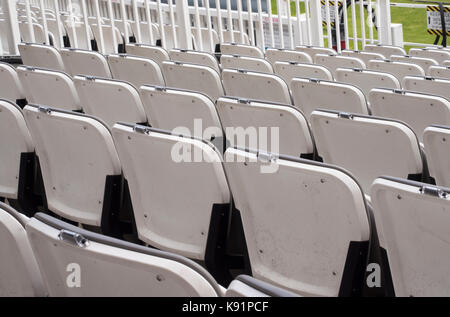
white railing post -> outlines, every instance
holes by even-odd
[[[311,23],[311,45],[318,46],[323,46],[324,43],[323,38],[322,18],[321,15],[321,4],[319,0],[314,0],[316,1],[310,1]]]
[[[7,41],[9,53],[11,55],[19,55],[18,48],[18,44],[20,41],[20,37],[19,26],[17,17],[16,2],[15,0],[1,0],[4,16],[6,20],[5,27],[6,25],[6,34],[8,35],[6,39],[2,39],[2,41]]]
[[[180,29],[180,38],[178,44],[181,49],[192,49],[192,38],[190,21],[188,4],[187,0],[176,0],[177,23]]]
[[[378,0],[379,13],[378,11],[377,14],[379,17],[379,22],[380,24],[378,29],[379,39],[379,43],[381,44],[388,45],[392,45],[391,26],[390,0]]]

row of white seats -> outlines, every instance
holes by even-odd
[[[241,187],[247,182],[264,185],[268,182],[246,177],[244,183],[240,179],[245,173],[240,170],[244,165],[238,162],[234,164],[222,163],[222,156],[213,145],[205,141],[135,124],[118,123],[113,126],[112,133],[100,120],[81,114],[38,106],[26,105],[22,119],[20,110],[7,102],[2,102],[6,109],[10,108],[19,113],[16,122],[20,120],[22,125],[9,133],[10,142],[22,136],[27,126],[35,146],[35,150],[40,162],[47,204],[50,211],[69,220],[88,225],[100,226],[105,215],[106,176],[124,174],[129,186],[135,220],[139,239],[152,246],[200,261],[208,261],[209,236],[217,233],[218,229],[212,227],[214,214],[227,212],[233,198],[243,218],[245,238],[247,244],[253,276],[303,295],[324,295],[335,296],[361,287],[362,280],[353,274],[359,270],[344,270],[346,261],[357,261],[358,265],[365,265],[365,250],[361,249],[362,258],[347,259],[348,250],[350,241],[355,241],[358,251],[370,238],[365,204],[361,189],[351,177],[338,169],[308,160],[298,162],[300,175],[311,175],[311,169],[318,171],[312,175],[317,181],[326,174],[333,175],[337,173],[336,180],[345,177],[353,184],[352,198],[340,200],[343,206],[336,207],[334,197],[323,206],[323,199],[310,200],[310,192],[319,182],[311,180],[311,189],[301,184],[291,185],[282,170],[266,180],[272,184],[262,191],[272,188],[284,188],[272,194],[295,198],[294,206],[304,205],[322,215],[320,219],[333,219],[333,228],[326,228],[328,222],[314,221],[314,225],[309,221],[318,218],[312,215],[298,215],[298,221],[291,218],[298,212],[284,204],[274,208],[288,213],[284,216],[277,212],[277,217],[271,217],[272,210],[257,208],[253,211],[268,213],[266,217],[262,215],[255,218],[243,206],[250,205],[242,199],[252,199],[252,203],[261,203],[270,205],[270,201],[284,201],[267,193],[267,203]],[[330,181],[322,188],[342,197],[349,195],[346,182],[335,183]],[[285,239],[284,233],[299,231],[305,233],[300,237]],[[305,195],[288,194],[301,188]],[[298,251],[298,244],[306,244],[303,253]],[[319,239],[318,232],[328,232],[326,237]],[[259,233],[259,228],[265,223],[270,226]],[[292,175],[292,182],[300,177],[295,171]],[[229,148],[225,156],[234,155],[233,149]],[[338,221],[350,217],[355,221]],[[263,222],[253,224],[251,218]],[[12,165],[2,158],[2,164]],[[263,175],[251,168],[252,173]],[[352,280],[359,285],[347,284]],[[201,162],[196,161],[197,154],[201,158]],[[272,265],[275,258],[278,264]],[[286,172],[290,174],[287,164]]]
[[[32,218],[28,218],[4,203],[0,203],[0,296],[126,296],[215,297],[219,296],[236,297],[250,297],[263,296],[290,297],[296,295],[262,281],[243,275],[237,277],[226,289],[217,283],[211,275],[200,265],[184,257],[151,248],[145,247],[84,230],[45,214],[39,213]],[[80,279],[68,283],[71,270],[79,269]]]
[[[144,45],[128,45],[126,49],[135,54],[146,57],[111,55],[107,58],[98,53],[80,50],[62,50],[61,54],[56,50],[50,47],[34,45],[20,45],[23,61],[27,65],[59,70],[65,70],[71,75],[82,74],[103,77],[113,77],[131,82],[137,87],[143,84],[151,84],[164,85],[200,91],[215,99],[224,92],[218,73],[221,68],[213,55],[194,51],[172,50],[168,53],[161,48]],[[273,65],[264,60],[240,56],[222,55],[222,67],[232,67],[238,69],[241,74],[247,69],[262,71],[268,68],[274,68],[276,75],[257,75],[261,78],[265,77],[274,79],[269,83],[277,89],[282,91],[271,97],[273,89],[269,89],[262,95],[255,89],[247,89],[251,82],[237,86],[246,91],[246,95],[232,88],[228,89],[225,83],[225,93],[230,95],[262,99],[279,102],[288,102],[287,93],[290,82],[296,77],[303,77],[330,80],[334,77],[340,82],[358,86],[367,98],[371,89],[375,88],[408,89],[406,90],[432,92],[439,91],[439,95],[449,98],[448,89],[442,89],[442,85],[446,86],[445,79],[436,78],[431,88],[423,89],[419,86],[431,86],[425,83],[417,85],[416,79],[411,83],[410,75],[403,79],[403,86],[386,68],[384,72],[351,68],[337,68],[333,76],[329,70],[322,66],[295,62],[283,62],[284,59],[293,59],[296,55],[289,55],[293,52],[268,49],[267,53]],[[236,72],[227,70],[221,74],[225,82],[231,73]],[[236,46],[237,45],[223,44],[222,49]],[[169,59],[180,63],[176,65],[168,63]],[[248,75],[231,75],[231,77],[248,77]],[[381,61],[387,65],[396,66],[392,63]],[[324,58],[338,58],[335,56],[324,56]],[[445,70],[441,70],[441,74],[435,74],[442,77]],[[155,66],[155,62],[161,67],[162,71]],[[164,84],[162,77],[167,77]],[[323,58],[319,53],[316,57]],[[192,63],[197,65],[187,65]],[[350,112],[359,112],[354,110]]]
[[[147,238],[149,242],[161,237],[162,231],[178,237],[191,228],[191,224],[203,218],[185,212],[188,205],[178,206],[182,197],[200,206],[221,187],[225,188],[229,185],[238,210],[243,218],[244,228],[253,275],[258,278],[305,295],[338,296],[345,289],[355,287],[348,284],[355,272],[348,272],[356,265],[355,271],[365,266],[372,226],[369,220],[370,211],[361,187],[349,173],[339,168],[307,160],[229,148],[225,152],[223,169],[218,153],[208,143],[136,125],[116,124],[112,130],[125,175],[129,179],[133,202],[137,201],[135,213],[141,238]],[[450,260],[443,250],[448,218],[445,211],[450,207],[449,189],[408,181],[384,178],[377,178],[371,188],[372,203],[381,246],[389,258],[381,263],[384,271],[389,268],[396,296],[448,295],[448,265],[434,266],[436,259],[445,264]],[[46,122],[40,126],[50,134],[57,125],[58,134],[67,135],[63,125],[57,123],[80,120],[79,131],[90,131],[83,144],[94,143],[94,125],[87,125],[88,118],[80,114],[72,114],[26,106],[26,117],[42,115]],[[73,238],[75,227],[66,228],[70,233],[60,232],[61,226],[53,230],[33,220],[28,225],[36,235],[30,235],[33,248],[52,248],[55,253],[62,244]],[[171,155],[173,145],[179,142],[202,153],[208,163],[182,164],[173,162]],[[53,257],[47,252],[37,261],[45,261],[45,272],[62,272],[49,263]],[[179,219],[185,219],[170,229],[168,218],[177,210]],[[59,222],[38,214],[36,219],[52,226]],[[276,164],[277,170],[273,173],[260,173],[269,164]],[[72,143],[59,151],[65,152],[72,146],[69,156],[80,149]],[[82,244],[84,235],[87,240],[96,240],[83,231],[77,241]],[[104,160],[110,153],[100,156],[98,151],[85,153]],[[164,221],[158,221],[158,209],[164,209]],[[44,243],[43,237],[60,243]],[[83,253],[79,251],[80,263],[85,263]],[[54,294],[64,293],[61,284]],[[76,162],[79,157],[73,157],[70,163]],[[150,235],[151,230],[157,230],[154,236]],[[164,243],[168,240],[160,240],[160,248]],[[189,240],[183,239],[183,248]],[[74,134],[84,134],[71,129]],[[106,133],[102,138],[111,138]],[[139,224],[141,216],[145,221]],[[159,186],[151,186],[152,181]],[[416,217],[411,217],[412,209]],[[146,210],[140,210],[142,204]]]

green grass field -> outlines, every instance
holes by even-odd
[[[403,25],[403,29],[404,41],[407,42],[424,43],[433,44],[436,36],[427,34],[426,8],[401,8],[391,7],[391,19],[392,23],[399,23]],[[353,38],[352,27],[351,11],[349,7],[348,12],[350,37]],[[407,0],[391,0],[391,3],[413,3],[413,1]],[[358,32],[360,32],[359,6],[358,4],[356,14],[357,16]],[[272,4],[273,12],[276,13],[276,0],[271,0]],[[295,15],[295,3],[291,2],[291,9],[292,15]],[[369,30],[366,22],[366,37],[369,38]],[[405,49],[409,50],[410,46],[405,45]],[[374,29],[374,37],[376,38],[376,32]],[[303,5],[300,11],[304,12]],[[325,37],[325,45],[327,45],[327,40]],[[353,42],[351,42],[351,47],[353,50]],[[366,14],[366,20],[367,18],[367,11]]]

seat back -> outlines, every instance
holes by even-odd
[[[392,55],[391,58],[392,61],[400,62],[409,63],[415,64],[419,66],[423,69],[425,74],[429,74],[429,68],[432,66],[436,66],[440,64],[433,59],[420,57],[416,57],[408,55]]]
[[[63,72],[25,66],[19,66],[17,69],[17,74],[23,85],[25,90],[27,101],[34,104],[44,105],[65,110],[81,110],[81,106],[80,101],[71,77]]]
[[[150,59],[136,56],[120,54],[121,55],[109,55],[108,60],[113,78],[126,81],[134,85],[137,89],[143,85],[165,85],[164,78],[161,69],[156,62]]]
[[[363,51],[343,50],[340,54],[344,56],[357,58],[363,61],[366,66],[367,66],[370,60],[382,60],[386,59],[385,56],[379,53]]]
[[[450,80],[437,78],[413,76],[409,76],[404,78],[402,85],[404,89],[413,91],[426,93],[431,94],[438,96],[441,96],[449,100],[450,100]]]
[[[54,18],[47,18],[46,20],[48,31],[53,35],[54,45],[57,49],[64,47],[64,43],[62,43],[60,38],[58,34],[58,24],[56,19]],[[61,25],[60,31],[63,36],[66,36],[66,32],[63,26]]]
[[[54,47],[45,45],[37,44],[18,44],[19,51],[24,65],[36,67],[45,68],[58,71],[64,71],[64,65],[61,57],[59,52]]]
[[[223,42],[226,43],[232,43],[232,42],[245,45],[250,45],[250,41],[248,36],[247,33],[238,31],[234,30],[233,32],[234,40],[232,41],[231,35],[231,31],[229,30],[224,30],[223,33]]]
[[[214,53],[217,45],[220,43],[218,33],[213,29],[211,29],[212,33],[212,43],[210,38],[209,29],[207,28],[200,28],[200,31],[202,43],[202,50],[203,52],[207,52]],[[199,51],[200,47],[200,38],[198,34],[198,31],[196,27],[193,27],[191,31],[195,42],[195,46]]]
[[[217,100],[216,106],[226,134],[227,140],[231,146],[237,146],[241,148],[257,148],[261,150],[298,157],[313,158],[314,150],[314,146],[307,121],[303,114],[291,105],[287,105],[268,103],[229,97],[222,97]],[[251,139],[253,133],[256,139]]]
[[[419,66],[415,64],[409,63],[399,62],[395,62],[388,60],[380,61],[382,60],[373,60],[369,62],[368,69],[378,71],[389,73],[393,75],[402,83],[404,77],[409,76],[424,76],[425,74],[424,70]]]
[[[304,52],[297,51],[293,50],[279,49],[270,48],[265,51],[267,61],[269,61],[273,66],[277,62],[286,62],[307,63],[312,63],[313,61],[310,55]]]
[[[373,115],[388,118],[396,119],[407,123],[416,134],[421,143],[424,129],[428,126],[434,124],[450,125],[450,103],[447,99],[437,96],[414,92],[385,89],[375,89],[370,92],[368,97]]]
[[[144,107],[152,127],[169,131],[182,127],[187,129],[185,134],[194,136],[201,139],[209,140],[222,137],[222,127],[214,103],[210,98],[203,94],[196,92],[172,88],[149,86],[142,86],[140,92]],[[205,134],[207,128],[211,129],[212,135]]]
[[[27,43],[45,44],[46,40],[45,39],[44,30],[42,26],[43,25],[37,24],[39,23],[32,22],[32,26],[34,34],[34,41],[32,41],[31,35],[29,29],[29,23],[26,21],[22,22],[19,22],[19,29],[22,42]]]
[[[198,260],[205,260],[208,236],[213,233],[209,226],[218,209],[228,210],[231,197],[219,153],[209,144],[194,138],[178,136],[143,126],[138,127],[126,124],[116,124],[113,129],[113,133],[130,191],[138,234],[140,239],[152,246]],[[219,227],[212,230],[217,231]]]
[[[430,66],[428,73],[431,77],[441,78],[450,80],[450,67],[448,66]]]
[[[29,221],[26,227],[29,240],[48,285],[50,296],[57,296],[66,297],[71,296],[82,297],[105,296],[148,296],[152,297],[161,296],[217,296],[221,294],[220,288],[208,272],[199,265],[185,258],[176,255],[101,235],[76,227],[44,214],[38,214]]]
[[[96,226],[105,226],[109,216],[103,210],[108,211],[112,199],[117,199],[116,194],[112,191],[114,176],[121,175],[121,168],[111,135],[106,125],[95,118],[77,113],[58,110],[39,106],[29,105],[24,108],[25,120],[35,142],[36,152],[39,158],[43,179],[48,209],[58,215],[79,223]]]
[[[102,31],[103,36],[104,50],[103,54],[114,54],[118,52],[118,47],[114,47],[114,43],[113,39],[112,28],[110,25],[101,25]],[[101,50],[100,37],[100,27],[96,24],[92,24],[91,27],[92,30],[97,43],[97,47]],[[116,43],[118,45],[123,45],[123,41],[121,33],[117,27],[114,28],[115,33]]]
[[[134,86],[126,82],[116,80],[99,78],[82,76],[76,76],[74,79],[75,86],[85,113],[97,117],[101,119],[111,127],[118,121],[123,121],[137,123],[147,123],[147,118],[138,91]],[[103,98],[98,98],[99,95]]]
[[[318,152],[326,163],[337,165],[350,171],[359,181],[365,193],[370,194],[370,186],[377,177],[384,175],[422,180],[424,168],[418,141],[413,131],[402,122],[380,118],[321,110],[312,112],[310,121]]]
[[[339,68],[350,68],[365,69],[366,67],[363,61],[357,58],[338,55],[334,55],[316,54],[314,60],[316,64],[324,66],[331,71],[334,77],[336,76],[336,70]]]
[[[169,61],[170,58],[167,52],[164,48],[158,46],[154,46],[145,44],[126,44],[126,50],[128,54],[145,58],[150,59],[157,63],[162,68],[162,61]]]
[[[97,52],[79,49],[61,49],[60,51],[64,66],[68,74],[72,76],[79,75],[94,76],[106,78],[111,78],[111,72],[107,60],[104,55]]]
[[[436,61],[437,63],[441,64],[445,61],[450,59],[450,51],[440,49],[420,48],[411,48],[409,51],[409,55],[416,57],[419,57],[432,59]]]
[[[303,112],[308,120],[311,114],[314,110],[319,108],[356,113],[368,114],[368,110],[365,97],[362,91],[357,87],[347,84],[313,79],[299,78],[294,78],[291,82],[291,89],[294,105]]]
[[[41,296],[47,296],[47,291],[43,279],[28,239],[25,227],[29,220],[26,216],[20,214],[15,210],[9,206],[0,202],[0,239],[1,243],[0,254],[0,296],[5,297],[18,297]]]
[[[293,78],[297,77],[310,78],[333,81],[333,77],[330,71],[326,67],[318,65],[313,64],[284,62],[275,62],[274,67],[273,65],[275,74],[280,76],[289,86]]]
[[[450,124],[445,126],[430,126],[425,129],[423,136],[423,141],[427,157],[427,161],[430,169],[430,174],[435,180],[438,185],[449,187],[450,185],[450,166],[448,158],[450,151],[448,144],[450,137]]]
[[[357,289],[362,285],[362,278],[357,271],[366,265],[367,248],[370,232],[365,200],[361,189],[357,183],[349,174],[338,168],[311,161],[282,156],[276,157],[270,154],[245,151],[229,147],[225,154],[225,167],[236,208],[241,214],[249,256],[253,276],[301,295],[316,296],[327,296],[350,295],[346,290],[350,284]],[[347,267],[350,262],[354,264],[353,268]],[[348,283],[351,279],[357,283]]]
[[[378,53],[384,56],[388,59],[393,55],[406,55],[406,51],[401,47],[396,46],[382,45],[366,44],[364,48],[364,52],[365,51],[373,53]]]
[[[316,54],[336,54],[336,52],[334,49],[322,47],[315,46],[311,46],[299,45],[301,46],[296,46],[295,50],[301,52],[303,52],[309,54],[312,59],[313,61],[314,59]]]
[[[387,256],[386,262],[390,266],[383,269],[390,270],[395,293],[399,297],[448,296],[450,292],[448,286],[450,282],[448,268],[450,264],[449,249],[446,242],[449,234],[447,229],[450,224],[450,189],[426,184],[388,177],[377,178],[371,188],[371,194],[380,246],[384,249]]]
[[[173,61],[185,63],[195,64],[209,67],[213,69],[220,74],[220,69],[217,60],[213,54],[205,52],[194,51],[188,50],[175,49],[171,49],[168,53],[171,60]]]
[[[229,96],[239,97],[256,100],[261,100],[269,102],[274,102],[286,104],[292,104],[288,86],[281,78],[275,75],[256,72],[251,72],[242,70],[224,69],[222,72],[222,79],[226,95]]]
[[[177,88],[190,90],[205,94],[214,102],[218,97],[223,95],[224,93],[219,74],[213,69],[209,67],[199,65],[177,62],[168,62],[164,62],[162,67],[167,86]]]
[[[239,69],[250,71],[266,73],[273,73],[273,69],[271,64],[267,61],[263,59],[244,56],[234,55],[221,55],[221,60],[220,58],[222,68]]]
[[[15,67],[9,64],[0,62],[0,83],[1,81],[0,90],[0,98],[8,100],[14,103],[18,103],[23,106],[25,102],[25,95],[23,87],[21,82],[17,74]]]
[[[241,44],[231,43],[222,43],[220,46],[220,50],[222,54],[229,55],[237,55],[258,58],[264,58],[264,54],[258,47],[254,46]]]
[[[141,43],[136,43],[138,44],[145,43],[151,45],[155,45],[157,40],[160,40],[161,37],[158,25],[154,23],[152,23],[152,28],[153,42],[150,41],[150,33],[147,22],[140,22],[141,39]],[[131,21],[130,20],[130,24],[133,31],[133,34],[137,35],[137,26],[135,22]],[[126,51],[130,54],[136,55],[134,53]]]
[[[19,191],[19,181],[21,178],[21,156],[34,151],[34,146],[23,116],[22,110],[17,105],[10,101],[0,99],[0,162],[3,162],[0,165],[0,197],[12,199],[18,199]]]
[[[88,41],[92,44],[91,42],[94,38],[92,31],[90,26],[88,26],[87,34],[84,22],[78,22],[66,21],[65,26],[69,40],[71,48],[84,49],[89,50]],[[75,44],[75,42],[75,35],[77,40]]]
[[[338,68],[336,71],[336,80],[340,82],[350,84],[355,86],[361,89],[361,90],[367,98],[371,90],[375,88],[381,88],[400,89],[401,85],[398,79],[394,75],[387,73],[375,71],[367,70],[344,68]]]

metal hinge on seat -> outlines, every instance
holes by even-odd
[[[89,240],[87,239],[82,235],[78,233],[74,232],[64,229],[62,229],[58,235],[58,238],[61,240],[82,248],[87,247],[89,244]]]
[[[428,185],[424,185],[420,188],[420,192],[423,194],[441,198],[446,198],[448,193],[441,189],[437,187]]]

